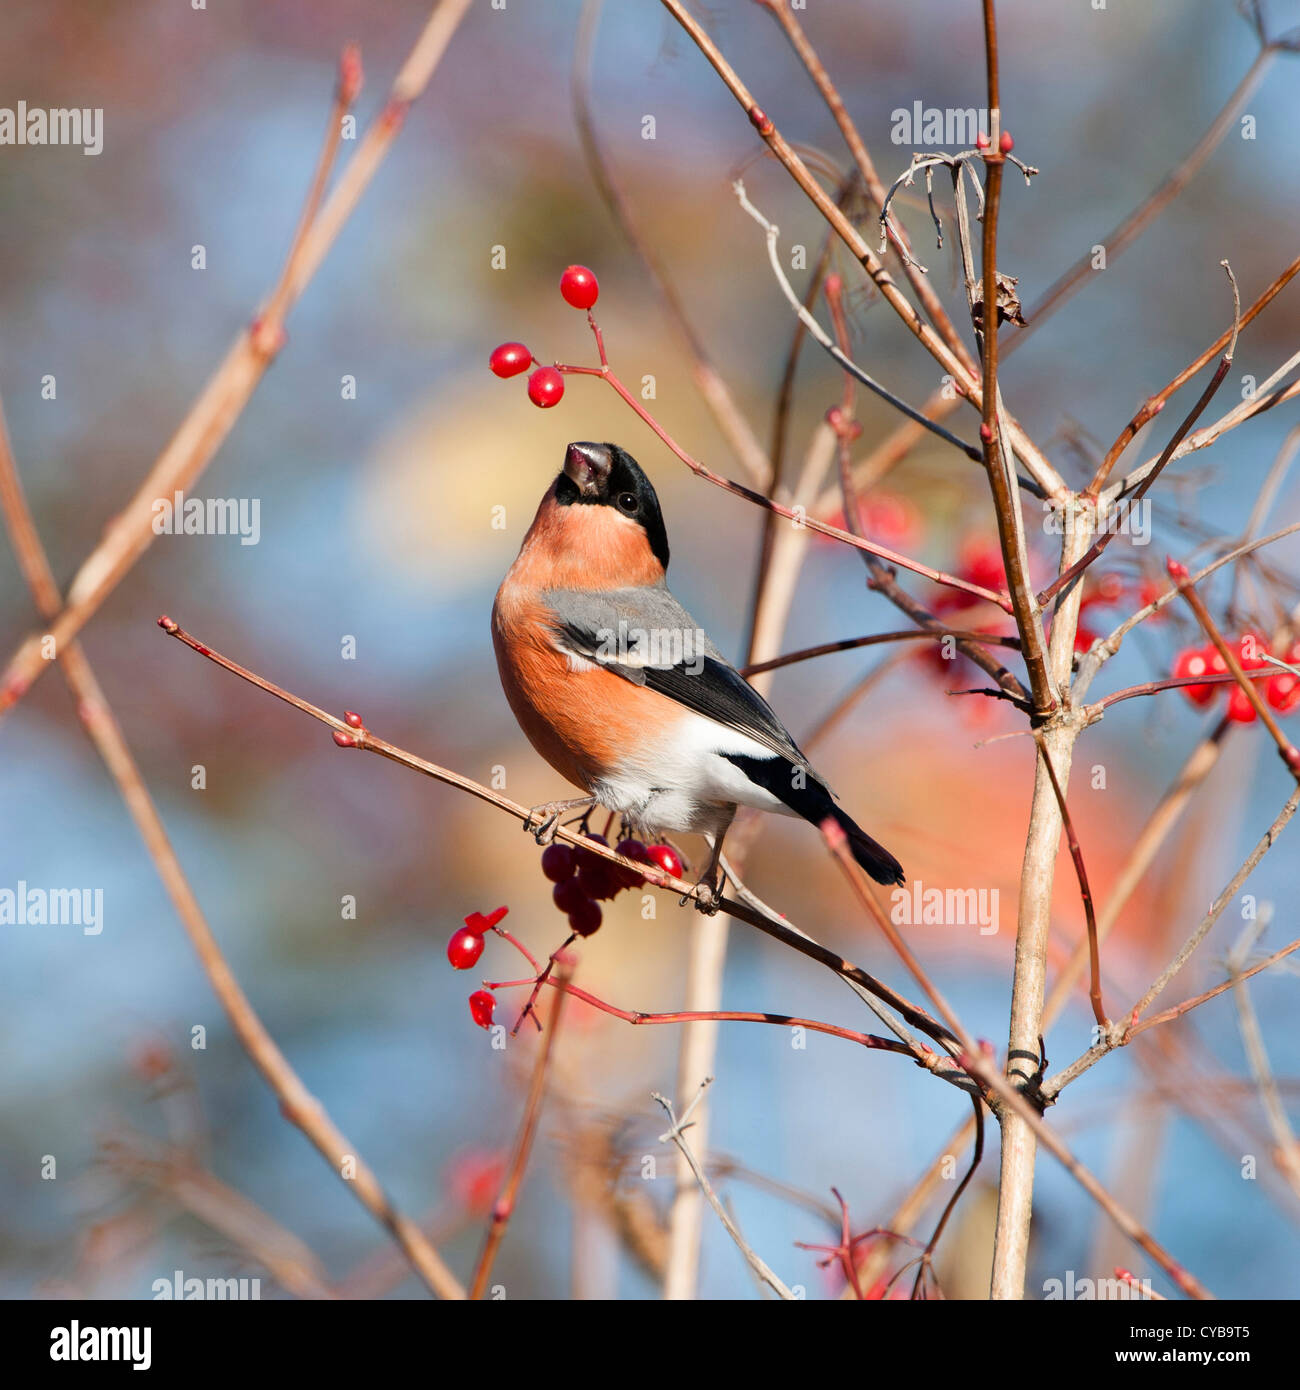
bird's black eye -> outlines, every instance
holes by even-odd
[[[634,514],[638,508],[638,500],[635,494],[626,492],[619,495],[617,499],[617,504],[620,509],[629,514]]]

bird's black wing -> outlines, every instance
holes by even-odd
[[[770,749],[772,753],[797,765],[806,765],[806,760],[770,706],[721,655],[677,601],[664,589],[619,591],[598,596],[551,592],[546,596],[553,613],[552,633],[560,649],[602,666]]]

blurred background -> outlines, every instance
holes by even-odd
[[[729,656],[743,656],[761,513],[693,478],[600,383],[575,377],[551,412],[485,369],[492,346],[519,337],[544,360],[593,361],[586,326],[555,291],[567,263],[595,268],[610,359],[628,382],[656,377],[655,415],[694,455],[739,478],[646,276],[597,194],[578,143],[570,93],[578,0],[478,2],[288,326],[288,343],[194,493],[260,501],[260,538],[159,536],[83,636],[221,946],[272,1034],[405,1213],[431,1216],[444,1255],[468,1276],[538,1042],[530,1031],[496,1051],[465,1007],[478,978],[520,973],[501,942],[466,976],[449,969],[444,945],[465,914],[509,904],[508,926],[538,954],[564,937],[533,843],[494,810],[378,759],[338,755],[324,730],[160,636],[158,613],[327,710],[359,709],[377,734],[531,804],[570,793],[522,740],[498,686],[487,623],[493,594],[570,439],[616,439],[640,458],[660,491],[673,544],[673,589]],[[249,0],[210,5],[10,0],[0,18],[0,106],[103,107],[104,150],[0,147],[0,386],[28,500],[63,585],[128,498],[279,271],[311,176],[343,43],[359,42],[368,81],[356,111],[364,128],[428,14],[419,0]],[[234,1039],[64,686],[51,672],[0,727],[0,883],[103,888],[104,928],[0,926],[0,1288],[6,1296],[148,1296],[156,1278],[260,1273],[267,1298],[283,1293],[240,1245],[101,1149],[105,1136],[191,1136],[209,1172],[305,1240],[339,1283],[389,1296],[423,1296],[370,1218],[290,1124]],[[1228,0],[1050,3],[1001,3],[1004,120],[1039,179],[1007,178],[999,253],[1027,305],[1129,212],[1193,146],[1254,59],[1257,40]],[[1300,58],[1281,54],[1249,103],[1254,139],[1236,127],[1170,209],[1005,365],[1007,403],[1073,482],[1081,482],[1135,408],[1231,322],[1220,259],[1230,258],[1248,304],[1296,254]],[[729,191],[737,172],[790,244],[820,245],[819,222],[672,18],[648,1],[610,6],[597,34],[591,96],[597,128],[621,184],[760,439],[766,439],[792,325],[757,233]],[[908,937],[974,1033],[1005,1045],[1018,879],[1033,757],[1015,716],[909,649],[817,749],[845,805],[927,885],[998,889],[999,931],[916,925]],[[882,1221],[970,1107],[901,1062],[819,1035],[795,1051],[786,1030],[730,1024],[721,1033],[710,1150],[742,1230],[786,1282],[834,1298],[842,1282],[792,1243],[833,1241],[832,1184],[864,1228]],[[1071,1086],[1051,1120],[1179,1258],[1220,1295],[1297,1297],[1300,1204],[1275,1177],[1230,998],[1176,1025],[1200,1108],[1232,1113],[1218,1125],[1190,1118],[1134,1047]],[[512,1297],[655,1296],[655,1234],[673,1172],[650,1091],[673,1089],[678,1029],[636,1029],[577,1005],[569,1009],[543,1132],[494,1277]],[[906,168],[912,147],[889,142],[894,109],[984,104],[978,7],[935,0],[875,0],[800,14],[887,181]],[[1235,730],[1208,784],[1122,916],[1104,956],[1115,1004],[1136,999],[1286,800],[1289,780],[1257,726]],[[1101,903],[1134,836],[1213,719],[1172,693],[1116,706],[1080,743],[1070,802]],[[1119,538],[1108,557],[1131,591],[1206,535],[1239,531],[1296,414],[1292,404],[1172,468],[1146,549]],[[767,824],[750,855],[750,886],[866,968],[910,989],[807,826]],[[937,441],[920,447],[873,496],[903,549],[945,567],[993,534],[981,473]],[[583,950],[579,982],[624,1009],[678,1009],[693,915],[662,894],[653,921],[625,894]],[[777,27],[751,0],[716,0],[698,13],[784,134],[847,168],[835,129]],[[1041,1160],[1030,1287],[1127,1265],[1165,1290],[1052,1160]],[[826,973],[735,927],[723,1003],[865,1026],[861,1008]],[[810,545],[784,648],[904,626],[845,547]],[[933,364],[842,256],[858,359],[918,405],[939,385]],[[835,654],[777,674],[772,701],[798,738],[892,648]],[[984,1293],[998,1155],[991,1149],[940,1254],[949,1293]],[[1245,334],[1213,417],[1294,352],[1300,318],[1293,286]],[[1295,1114],[1297,978],[1280,968],[1251,983],[1274,1073]],[[1162,676],[1193,633],[1179,614],[1131,639],[1092,693]],[[1274,913],[1266,950],[1294,936],[1298,855],[1285,837],[1247,886]],[[824,356],[804,354],[790,439],[796,461],[841,383]],[[701,1294],[752,1297],[744,1262],[706,1214]],[[1244,924],[1234,906],[1162,1003],[1214,984]],[[8,655],[36,621],[10,548],[0,544],[0,645]],[[899,211],[959,324],[960,284],[914,198]],[[1091,1018],[1081,997],[1046,1038],[1054,1067],[1088,1047]],[[1069,860],[1060,859],[1056,904],[1062,956],[1084,925]],[[865,400],[863,452],[897,423],[886,406]],[[1298,484],[1285,477],[1269,524],[1297,518]],[[1273,3],[1272,28],[1300,24],[1300,4]],[[1300,565],[1294,539],[1270,553],[1280,571]],[[1103,634],[1134,605],[1087,618]],[[1159,452],[1168,423],[1128,458]]]

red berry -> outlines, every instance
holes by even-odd
[[[583,937],[589,937],[600,927],[602,920],[602,911],[598,903],[590,899],[585,899],[568,914],[569,925],[574,932]]]
[[[981,131],[976,134],[976,146],[980,149],[988,149],[990,142],[988,135]]]
[[[532,373],[528,381],[527,389],[530,400],[537,406],[544,409],[556,406],[564,394],[564,384],[562,374],[553,367],[542,367]]]
[[[915,543],[919,536],[922,518],[918,509],[910,499],[892,493],[876,492],[863,506],[867,530],[872,539],[896,548]]]
[[[996,542],[980,537],[972,537],[963,543],[960,550],[958,575],[965,580],[996,592],[1006,585],[1005,569],[1001,551]]]
[[[553,843],[542,853],[541,864],[544,875],[550,881],[558,883],[572,877],[575,871],[575,858],[570,845],[562,843]]]
[[[576,878],[568,878],[556,884],[553,890],[553,901],[558,910],[566,914],[570,913],[581,903],[589,900],[587,894]]]
[[[447,948],[447,956],[452,966],[457,969],[469,969],[477,962],[484,949],[484,939],[482,935],[465,927],[456,931],[450,939]]]
[[[1270,705],[1281,714],[1290,714],[1300,708],[1300,677],[1289,671],[1279,671],[1267,684],[1266,696]],[[1281,658],[1293,666],[1300,666],[1300,641],[1296,641]]]
[[[1300,708],[1300,678],[1289,672],[1282,672],[1267,683],[1267,699],[1272,708],[1284,715],[1292,713]]]
[[[1230,690],[1227,707],[1227,717],[1234,722],[1249,723],[1255,721],[1258,717],[1255,708],[1240,685],[1233,685]]]
[[[571,265],[563,272],[560,283],[560,291],[566,302],[573,307],[582,310],[590,310],[597,301],[599,290],[597,279],[591,270],[581,265]]]
[[[489,366],[493,373],[502,378],[509,378],[528,370],[532,362],[532,353],[524,344],[517,342],[507,342],[498,346],[490,355]]]
[[[1205,675],[1212,670],[1211,655],[1218,656],[1213,648],[1187,648],[1177,653],[1171,674],[1176,678]],[[1198,707],[1208,706],[1214,699],[1217,693],[1217,686],[1213,683],[1201,684],[1191,684],[1180,688],[1187,699]]]
[[[1123,597],[1125,590],[1124,578],[1117,572],[1110,572],[1100,577],[1096,582],[1084,595],[1081,601],[1081,610],[1095,605],[1109,607],[1118,603]]]
[[[1271,664],[1266,660],[1269,650],[1267,641],[1257,633],[1249,631],[1242,635],[1238,642],[1236,652],[1239,663],[1244,670],[1260,669]]]
[[[486,1029],[491,1028],[496,1001],[494,995],[486,990],[478,990],[469,996],[468,1002],[472,1018],[477,1025]]]
[[[1003,131],[1000,136],[999,144],[999,148],[1002,154],[1009,154],[1014,147],[1014,141],[1009,132]]]
[[[677,851],[671,846],[666,844],[655,844],[646,847],[647,860],[666,873],[678,878],[682,876],[683,867],[681,858]]]

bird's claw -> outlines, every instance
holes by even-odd
[[[539,845],[546,846],[553,842],[561,818],[567,811],[583,808],[582,828],[585,832],[586,820],[594,803],[593,798],[575,798],[571,799],[540,804],[530,809],[523,821],[523,830],[532,834]]]
[[[725,884],[725,875],[719,875],[716,880],[702,879],[695,884],[691,893],[682,899],[682,905],[691,900],[697,911],[707,916],[716,915],[722,903]]]
[[[523,823],[523,828],[526,833],[531,833],[539,846],[547,846],[553,842],[562,811],[544,805],[531,809]]]

